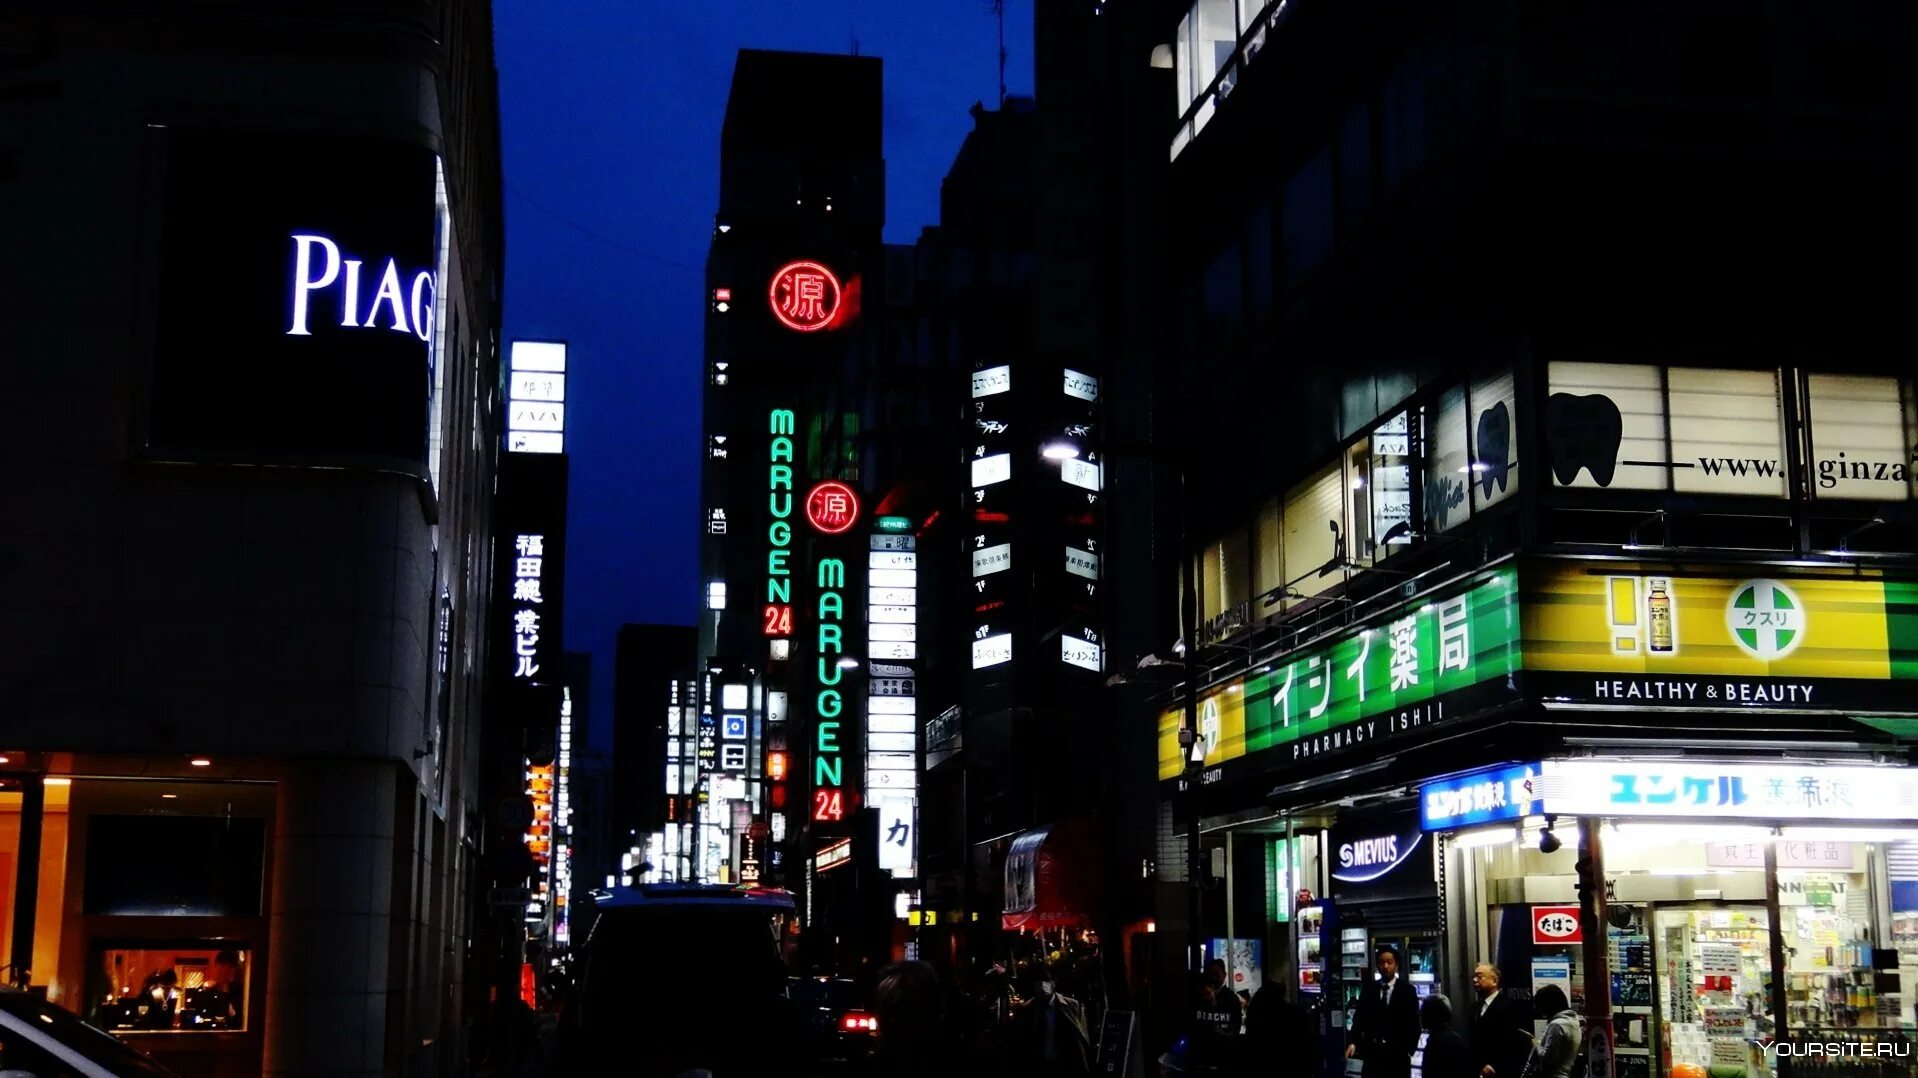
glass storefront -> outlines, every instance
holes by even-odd
[[[1908,832],[1871,824],[1807,827],[1606,819],[1600,827],[1605,896],[1603,940],[1586,939],[1578,919],[1580,842],[1577,821],[1560,815],[1547,839],[1544,815],[1448,833],[1448,883],[1471,901],[1454,904],[1464,915],[1449,984],[1469,985],[1470,962],[1492,961],[1507,985],[1523,992],[1556,983],[1583,1014],[1597,1013],[1587,995],[1587,964],[1602,954],[1607,973],[1616,1078],[1766,1078],[1780,1073],[1777,1042],[1860,1045],[1864,1054],[1824,1056],[1817,1061],[1819,1074],[1877,1075],[1885,1058],[1871,1053],[1907,1047],[1918,1030],[1918,919],[1899,908],[1912,901],[1909,866],[1918,866],[1918,828]],[[1910,1055],[1890,1057],[1909,1068]]]

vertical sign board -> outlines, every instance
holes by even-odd
[[[807,494],[803,510],[812,532],[813,638],[813,668],[808,672],[815,718],[811,748],[811,817],[816,829],[845,827],[857,810],[860,760],[857,754],[858,696],[855,692],[860,664],[852,655],[856,626],[849,616],[848,595],[855,597],[850,611],[857,613],[855,588],[860,584],[860,561],[841,537],[854,528],[860,509],[857,494],[845,484],[830,479],[814,485]]]
[[[564,451],[564,433],[567,345],[562,342],[517,340],[510,343],[506,438],[508,452],[559,453]]]
[[[868,638],[869,672],[866,744],[866,778],[870,799],[878,812],[878,865],[896,877],[916,876],[916,795],[918,736],[916,703],[917,617],[917,558],[915,535],[880,533],[869,536]]]
[[[1013,494],[1014,476],[1026,462],[1015,463],[1015,443],[1009,435],[1013,413],[1014,366],[986,361],[971,374],[971,437],[968,446],[968,488],[964,497],[971,517],[969,538],[971,572],[967,581],[967,602],[973,612],[971,668],[978,678],[1001,680],[1010,674],[1014,642],[1015,606],[1019,601],[1012,539],[1018,503]]]
[[[1061,597],[1060,661],[1065,665],[1097,673],[1103,670],[1100,562],[1103,555],[1101,520],[1104,474],[1095,418],[1100,389],[1098,378],[1066,367],[1062,381],[1062,437],[1049,448],[1059,462],[1060,495],[1064,500],[1065,542],[1062,565],[1056,561],[1047,573],[1058,580]],[[1057,546],[1047,553],[1048,560],[1060,556]]]
[[[163,457],[296,464],[368,464],[428,477],[430,422],[441,307],[437,279],[448,224],[438,209],[439,162],[425,147],[369,138],[299,136],[187,128],[154,128],[164,145],[166,173],[145,441],[150,451]]]
[[[503,623],[496,647],[497,663],[509,692],[529,685],[557,685],[563,676],[562,643],[565,525],[568,464],[566,456],[507,453],[500,458],[496,595],[502,597]],[[557,723],[557,712],[547,720]]]

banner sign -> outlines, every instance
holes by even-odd
[[[1718,569],[1543,563],[1527,567],[1523,588],[1525,685],[1544,699],[1635,708],[1752,709],[1819,712],[1918,708],[1918,692],[1884,682],[1918,681],[1918,584],[1856,573],[1755,569],[1748,575],[1728,575]]]
[[[1581,760],[1545,762],[1537,785],[1545,814],[1629,817],[1878,820],[1918,821],[1918,769],[1891,767],[1728,764],[1705,762],[1675,763]]]
[[[1515,574],[1506,569],[1485,574],[1423,603],[1408,604],[1372,624],[1299,651],[1264,674],[1233,682],[1201,699],[1198,734],[1205,747],[1204,765],[1208,770],[1252,753],[1278,749],[1278,760],[1291,762],[1397,739],[1460,714],[1449,695],[1488,682],[1503,682],[1519,668]],[[1159,764],[1160,779],[1177,779],[1184,766],[1176,735],[1185,715],[1181,706],[1161,714]]]
[[[1519,698],[1641,713],[1676,710],[1870,714],[1918,713],[1918,581],[1893,580],[1868,571],[1757,567],[1736,576],[1721,566],[1692,567],[1541,560],[1490,571],[1279,659],[1268,671],[1219,686],[1200,698],[1197,733],[1204,750],[1200,784],[1352,751],[1388,751],[1440,725]],[[1182,781],[1186,763],[1177,741],[1185,710],[1176,704],[1159,717],[1159,777]]]
[[[1522,764],[1482,770],[1422,785],[1420,792],[1422,830],[1439,831],[1500,821],[1520,819],[1535,812],[1535,781],[1539,770],[1537,764]]]

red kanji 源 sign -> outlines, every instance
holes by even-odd
[[[859,507],[857,497],[849,487],[837,481],[825,481],[815,486],[809,494],[806,503],[806,517],[814,528],[823,534],[840,534],[851,528],[857,518]]]
[[[842,297],[840,282],[832,272],[820,263],[809,261],[796,261],[781,267],[774,275],[768,292],[773,314],[783,324],[794,331],[807,332],[828,328],[833,323],[838,313]]]

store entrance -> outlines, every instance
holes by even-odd
[[[1736,1067],[1752,1078],[1770,1075],[1770,1058],[1759,1045],[1761,1037],[1768,1038],[1774,1027],[1770,995],[1770,921],[1764,905],[1737,903],[1658,904],[1651,908],[1652,938],[1626,936],[1613,951],[1621,960],[1618,969],[1634,980],[1641,962],[1658,971],[1647,986],[1654,1008],[1620,1007],[1621,1046],[1637,1043],[1631,1036],[1634,1012],[1654,1014],[1646,1041],[1661,1061],[1657,1074],[1702,1076]],[[1632,953],[1642,946],[1647,952],[1642,956]]]

